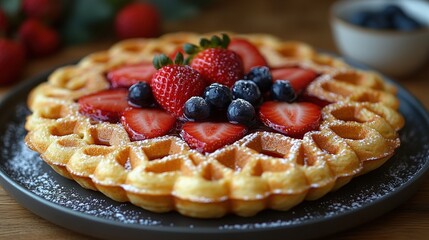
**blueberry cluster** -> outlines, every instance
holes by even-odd
[[[348,20],[352,23],[364,27],[375,29],[385,29],[405,31],[410,31],[418,29],[423,27],[423,25],[415,19],[408,15],[403,9],[396,5],[388,5],[383,8],[377,11],[361,10],[354,13],[349,16]]]
[[[208,86],[205,90],[203,96],[195,96],[190,98],[184,105],[184,113],[186,118],[190,120],[197,121],[205,120],[215,113],[221,111],[226,112],[227,120],[233,123],[237,123],[249,125],[254,122],[256,114],[255,108],[262,103],[263,97],[268,95],[274,100],[290,102],[294,101],[297,97],[288,80],[277,80],[273,85],[273,79],[269,68],[265,66],[251,68],[250,72],[244,76],[244,79],[236,81],[231,88],[218,83],[214,83]]]

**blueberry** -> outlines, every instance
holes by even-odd
[[[394,15],[393,18],[393,24],[396,29],[404,31],[410,31],[418,29],[422,27],[422,24],[418,22],[412,18],[406,15]]]
[[[272,75],[269,68],[265,66],[261,66],[259,67],[255,67],[251,68],[250,72],[245,75],[244,79],[250,80],[256,83],[262,93],[263,93],[269,90],[272,84]]]
[[[297,97],[297,96],[289,81],[287,80],[277,80],[272,86],[271,91],[271,95],[274,100],[276,100],[286,102],[293,102]]]
[[[197,96],[193,96],[186,101],[184,105],[184,113],[186,118],[190,120],[197,120],[195,121],[207,119],[210,115],[210,107],[208,103],[201,97]]]
[[[237,99],[232,101],[227,110],[227,117],[230,122],[234,123],[238,123],[248,125],[252,123],[252,122],[255,118],[255,110],[252,104],[245,100],[241,99]]]
[[[232,94],[235,100],[240,98],[245,100],[249,102],[253,105],[255,105],[259,103],[261,98],[261,92],[259,88],[255,82],[247,80],[240,80],[236,82],[235,82],[233,86],[232,87]]]
[[[204,97],[205,101],[215,108],[220,109],[226,109],[231,102],[232,100],[232,95],[231,91],[227,86],[217,83],[213,83],[205,89],[204,93]]]
[[[406,15],[404,11],[399,6],[392,4],[390,4],[385,7],[384,8],[381,12],[382,15],[391,17],[397,15]]]
[[[387,17],[382,15],[383,14],[374,14],[366,21],[364,26],[369,28],[376,29],[392,29],[393,27],[392,22]]]
[[[365,26],[368,20],[372,17],[374,13],[369,11],[365,11],[361,10],[363,11],[358,11],[350,15],[350,16],[348,19],[349,22],[356,25],[361,26]]]
[[[153,102],[153,97],[150,85],[148,83],[144,82],[140,82],[135,84],[134,84],[129,88],[128,97],[128,102],[132,105],[138,107],[149,107]]]

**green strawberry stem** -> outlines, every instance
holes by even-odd
[[[228,35],[226,34],[222,34],[222,37],[221,37],[214,35],[210,38],[210,40],[206,38],[202,38],[200,41],[199,46],[192,44],[188,43],[184,44],[183,48],[184,52],[188,54],[190,56],[186,59],[185,63],[189,63],[192,58],[199,52],[209,48],[222,48],[226,49],[230,43],[230,39]]]
[[[153,58],[153,63],[154,67],[158,70],[163,67],[169,65],[174,64],[179,65],[183,65],[185,61],[183,54],[180,52],[178,52],[175,57],[174,62],[167,56],[165,54],[161,54],[157,55]]]

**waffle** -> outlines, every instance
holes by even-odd
[[[74,180],[85,188],[98,191],[119,202],[128,202],[152,212],[166,212],[175,210],[184,215],[199,218],[218,218],[230,213],[242,216],[252,216],[264,209],[287,210],[306,200],[316,200],[348,183],[352,178],[375,169],[387,161],[400,145],[398,134],[405,121],[398,111],[399,102],[395,95],[396,89],[381,78],[377,73],[353,69],[340,59],[318,53],[309,45],[299,42],[286,42],[269,35],[258,34],[250,35],[239,35],[255,44],[271,66],[298,66],[316,71],[321,75],[308,86],[305,95],[327,103],[322,110],[322,121],[318,130],[307,132],[301,140],[277,133],[265,131],[252,132],[236,142],[209,153],[204,154],[192,149],[178,136],[170,135],[139,141],[131,141],[121,124],[94,121],[80,114],[76,101],[79,97],[110,87],[105,75],[108,70],[127,64],[151,61],[155,54],[162,53],[171,54],[186,42],[195,43],[204,35],[190,33],[167,34],[157,39],[135,39],[119,42],[108,50],[89,55],[76,64],[59,68],[50,75],[47,81],[36,87],[28,96],[28,105],[32,113],[27,119],[25,127],[28,131],[25,141],[29,148],[39,153],[42,159],[61,175]]]

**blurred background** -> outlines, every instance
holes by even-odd
[[[136,37],[155,37],[165,33],[181,31],[190,31],[203,33],[217,31],[232,31],[242,33],[253,33],[257,32],[273,34],[284,39],[304,41],[318,48],[330,51],[336,51],[331,35],[329,24],[329,8],[334,0],[313,1],[309,0],[295,1],[269,0],[208,0],[204,1],[194,0],[143,0],[137,1],[123,0],[0,0],[0,36],[2,40],[12,41],[22,46],[25,53],[25,57],[20,57],[22,51],[8,49],[0,44],[0,58],[9,59],[6,63],[0,63],[2,69],[11,69],[9,74],[0,78],[0,85],[9,86],[29,77],[47,68],[78,59],[94,51],[105,49],[117,41],[125,38]],[[7,51],[11,52],[9,57]]]
[[[332,33],[330,23],[330,10],[335,0],[320,0],[316,1],[306,0],[295,1],[279,0],[208,0],[204,1],[194,0],[93,0],[89,1],[81,0],[0,0],[0,39],[18,43],[25,53],[16,49],[9,52],[17,63],[12,68],[10,60],[2,65],[0,61],[0,68],[15,69],[15,73],[11,73],[5,77],[0,77],[0,85],[12,84],[36,72],[30,69],[36,60],[43,63],[52,59],[58,64],[82,57],[91,52],[107,48],[115,42],[124,39],[134,37],[156,37],[165,33],[181,31],[189,31],[202,33],[217,31],[231,31],[239,33],[266,33],[275,35],[286,40],[296,40],[306,42],[318,49],[335,53],[339,52]],[[0,57],[7,58],[6,49],[0,43]],[[369,25],[376,29],[381,26],[378,18]],[[428,64],[422,64],[427,68]],[[413,74],[419,74],[416,70]]]

